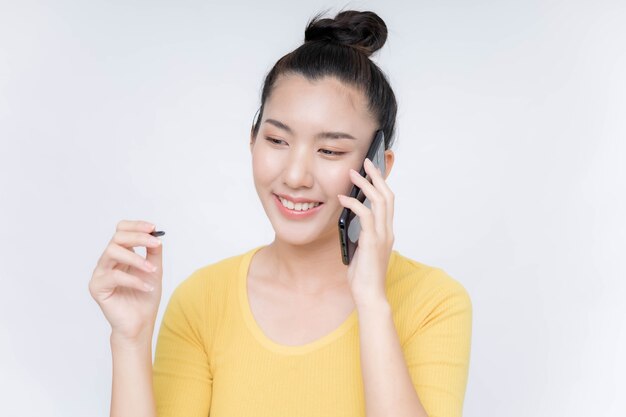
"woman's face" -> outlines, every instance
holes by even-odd
[[[325,239],[338,240],[337,222],[342,209],[336,194],[349,194],[352,184],[349,175],[349,168],[359,171],[378,125],[368,111],[365,96],[353,87],[345,85],[332,76],[313,82],[299,75],[288,75],[279,77],[270,96],[266,101],[257,136],[251,140],[254,183],[261,202],[278,238],[289,243],[299,245]],[[320,204],[313,208],[291,204],[301,200]],[[279,196],[291,201],[282,201]]]

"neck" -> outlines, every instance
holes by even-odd
[[[339,240],[337,236],[333,235],[325,239],[320,239],[315,242],[304,245],[294,245],[276,238],[267,248],[267,258],[270,263],[269,267],[273,270],[273,275],[277,281],[295,291],[310,294],[315,294],[339,287],[348,285],[347,276],[347,266],[342,263]]]

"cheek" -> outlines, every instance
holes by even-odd
[[[323,186],[329,196],[335,199],[337,194],[349,194],[353,184],[352,183],[349,174],[349,170],[352,166],[349,164],[343,165],[330,168],[326,167],[324,171],[319,178],[323,178]]]
[[[252,166],[255,183],[264,183],[270,181],[275,175],[275,171],[278,165],[275,159],[270,158],[270,153],[257,144],[253,150],[252,155]]]

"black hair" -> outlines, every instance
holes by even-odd
[[[387,28],[383,20],[376,14],[370,11],[358,11],[349,10],[338,13],[334,18],[322,18],[323,12],[316,15],[306,24],[304,44],[280,58],[266,76],[262,91],[259,114],[252,126],[252,137],[256,138],[265,103],[270,95],[278,77],[283,74],[299,74],[313,81],[328,76],[333,76],[343,82],[355,87],[366,95],[369,112],[376,118],[385,138],[385,149],[389,149],[393,143],[397,108],[396,98],[384,73],[369,57],[383,46],[387,38]]]

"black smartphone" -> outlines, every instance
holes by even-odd
[[[361,229],[360,220],[350,209],[344,208],[339,218],[338,223],[342,260],[345,265],[349,265],[353,257],[355,251],[358,245],[358,240]],[[384,174],[386,169],[384,154],[385,149],[384,140],[384,134],[382,130],[376,130],[374,138],[367,153],[366,158],[369,158],[378,169]],[[371,209],[371,204],[359,187],[354,184],[349,196],[355,198],[367,207]],[[371,178],[365,172],[363,164],[360,170],[360,175],[365,176],[368,181],[372,182]]]

